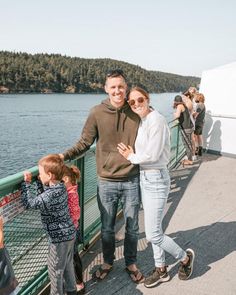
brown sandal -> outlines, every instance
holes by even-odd
[[[101,281],[101,280],[105,279],[108,274],[112,269],[112,267],[105,269],[101,268],[103,267],[101,265],[92,275],[93,280]],[[99,275],[98,273],[99,271]]]
[[[125,269],[128,274],[133,282],[137,284],[143,283],[145,279],[143,275],[139,269],[137,269],[134,271],[129,270],[126,266],[126,269]]]

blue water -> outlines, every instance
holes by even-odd
[[[39,158],[49,153],[57,153],[62,152],[73,144],[79,139],[83,125],[91,107],[99,103],[105,98],[105,94],[76,94],[72,95],[64,94],[31,94],[24,95],[19,94],[17,95],[0,95],[0,124],[1,128],[0,135],[0,178],[19,172],[36,165]],[[164,93],[162,94],[151,94],[151,105],[162,113],[166,117],[168,121],[172,120],[173,115],[172,102],[175,94],[171,93]]]

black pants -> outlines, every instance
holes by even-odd
[[[80,232],[77,228],[76,237],[74,248],[74,254],[73,259],[75,274],[76,279],[76,283],[79,284],[83,282],[83,271],[81,258],[80,258],[78,250],[78,246],[80,239]]]

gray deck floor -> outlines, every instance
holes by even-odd
[[[173,238],[184,248],[192,247],[196,254],[194,273],[189,281],[180,281],[177,276],[177,268],[178,264],[169,254],[165,255],[172,280],[150,289],[145,288],[143,284],[137,285],[132,282],[124,270],[123,247],[123,241],[117,242],[116,253],[116,259],[112,271],[104,281],[98,282],[93,282],[90,275],[102,262],[102,257],[100,241],[96,242],[92,248],[82,257],[85,268],[84,275],[86,283],[86,294],[106,294],[110,295],[141,294],[176,295],[180,294],[201,295],[236,295],[236,289],[236,175],[236,159],[205,154],[202,159],[191,167],[180,168],[172,173],[172,187],[164,220],[164,231]],[[140,209],[140,235],[138,247],[138,265],[146,276],[154,267],[151,246],[146,242],[143,224],[143,211]],[[118,235],[122,237],[124,230],[121,220],[119,223]]]

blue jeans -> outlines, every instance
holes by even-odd
[[[169,192],[170,184],[170,179],[168,169],[162,169],[158,170],[154,170],[140,171],[140,178],[141,194],[144,211],[144,216],[145,228],[146,236],[147,240],[151,242],[153,250],[155,265],[156,267],[160,267],[165,266],[165,250],[170,254],[177,259],[182,260],[186,259],[186,252],[182,249],[175,243],[173,239],[164,234],[162,228],[162,222],[164,215],[164,211],[166,204]]]
[[[50,295],[63,295],[64,293],[63,282],[65,287],[65,291],[69,294],[76,294],[76,281],[73,262],[74,244],[75,240],[70,240],[72,241],[67,241],[59,243],[54,243],[56,244],[49,243],[49,248],[47,260],[48,268],[48,272],[51,284]]]
[[[15,290],[11,293],[8,295],[17,295],[18,294],[20,290],[19,286],[17,286]]]
[[[193,152],[192,141],[192,137],[193,129],[183,129],[185,130],[181,130],[182,141],[184,146],[185,147],[188,160],[192,161]]]
[[[110,265],[113,264],[115,249],[115,223],[119,201],[121,202],[126,226],[124,245],[124,254],[126,267],[137,262],[137,248],[139,229],[138,220],[140,204],[140,198],[139,177],[135,177],[127,181],[115,182],[98,179],[98,204],[101,216],[102,227],[101,230],[102,246],[104,262]]]

